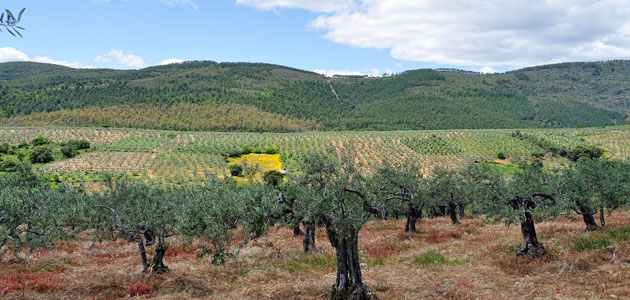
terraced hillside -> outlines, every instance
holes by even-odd
[[[273,167],[279,170],[291,170],[294,161],[309,151],[327,151],[330,147],[338,157],[347,156],[364,165],[364,171],[369,172],[384,160],[397,166],[413,160],[420,163],[426,175],[436,165],[449,167],[472,161],[497,163],[504,167],[508,167],[520,160],[541,157],[546,167],[553,168],[563,163],[564,158],[551,156],[552,149],[569,149],[578,145],[594,144],[606,148],[608,156],[624,160],[630,157],[630,126],[571,129],[482,130],[434,131],[274,133],[255,134],[247,133],[183,132],[150,130],[40,127],[0,127],[0,143],[15,145],[23,141],[30,141],[38,136],[44,136],[56,142],[84,139],[91,142],[94,149],[77,157],[39,166],[39,170],[52,174],[65,181],[97,181],[103,179],[103,172],[121,176],[125,175],[162,182],[179,183],[202,180],[210,176],[229,176],[229,166],[235,163],[230,157],[232,153],[261,153],[256,160],[248,160],[249,164],[272,165],[281,163],[281,167]],[[506,159],[498,159],[499,153],[504,155]]]

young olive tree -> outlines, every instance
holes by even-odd
[[[176,190],[171,191],[166,189],[151,187],[145,184],[120,181],[115,184],[111,184],[109,189],[93,197],[93,214],[90,218],[93,227],[97,231],[96,237],[100,240],[106,237],[119,234],[133,241],[137,244],[144,272],[163,273],[168,272],[168,267],[164,264],[163,259],[168,247],[166,239],[175,234],[175,230],[180,218],[180,211],[183,203],[179,197],[182,193]],[[155,254],[150,261],[147,256],[146,247],[155,245]]]

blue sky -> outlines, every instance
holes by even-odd
[[[628,1],[516,1],[506,4],[502,1],[488,0],[471,7],[469,1],[428,0],[424,1],[391,0],[145,0],[4,0],[2,6],[15,12],[26,6],[22,22],[24,38],[15,38],[5,33],[0,35],[0,61],[27,60],[58,63],[78,67],[138,68],[170,61],[191,60],[266,62],[322,72],[376,74],[419,68],[451,67],[479,71],[502,71],[527,66],[565,61],[623,59],[630,57],[630,17]]]

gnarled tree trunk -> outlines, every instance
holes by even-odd
[[[525,255],[531,255],[536,256],[541,255],[546,253],[546,249],[544,248],[543,244],[538,242],[537,236],[532,215],[530,211],[526,211],[522,217],[521,215],[521,229],[524,240],[524,247],[516,253],[518,256]]]
[[[421,215],[421,208],[419,209],[410,203],[408,205],[408,210],[406,214],[407,219],[406,221],[405,228],[405,232],[417,232],[416,225],[417,219],[422,216]]]
[[[602,206],[599,210],[600,223],[603,228],[605,226],[605,222],[604,209]]]
[[[304,225],[305,227],[305,231],[303,241],[303,248],[305,253],[316,251],[315,238],[316,225],[314,222],[310,222],[306,223],[305,221]]]
[[[337,272],[335,285],[333,285],[331,293],[331,299],[336,300],[374,300],[378,299],[362,281],[358,250],[358,232],[354,232],[346,237],[337,236],[335,232],[331,230],[327,230],[330,243],[335,248],[337,265]]]
[[[165,242],[165,233],[162,229],[158,237],[158,242],[155,253],[151,265],[152,272],[157,274],[161,274],[165,273],[169,271],[168,267],[163,263],[163,259],[168,247]]]
[[[459,224],[459,222],[457,216],[456,205],[452,203],[449,203],[448,206],[448,212],[453,225]]]
[[[143,239],[140,235],[134,235],[133,238],[136,242],[138,246],[143,266],[143,272],[149,272],[150,265],[149,265],[147,257]]]
[[[584,222],[586,226],[585,232],[586,231],[594,231],[598,229],[600,227],[596,224],[595,220],[593,216],[594,213],[587,204],[579,202],[578,201],[579,212],[583,217]]]

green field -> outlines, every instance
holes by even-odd
[[[93,145],[93,149],[77,157],[36,166],[37,170],[71,182],[99,181],[103,179],[102,173],[123,174],[144,180],[171,183],[182,183],[203,180],[209,176],[229,176],[229,166],[228,155],[230,151],[238,151],[247,145],[251,150],[273,148],[279,154],[283,169],[290,170],[301,156],[310,151],[326,151],[329,147],[338,157],[347,156],[362,164],[365,172],[369,172],[383,161],[396,165],[415,160],[422,168],[423,173],[428,174],[434,166],[454,167],[471,161],[482,162],[492,162],[495,167],[503,168],[510,174],[511,165],[521,160],[529,160],[540,156],[546,167],[553,168],[562,165],[566,160],[548,152],[550,147],[569,149],[578,145],[595,144],[607,150],[607,156],[626,160],[630,155],[630,126],[612,127],[573,129],[542,129],[498,130],[401,131],[385,132],[319,132],[297,133],[257,133],[184,132],[130,129],[40,127],[0,127],[0,143],[16,145],[23,141],[30,141],[38,136],[43,136],[55,142],[62,142],[72,139],[86,139]],[[497,159],[499,152],[507,157],[503,160]]]

